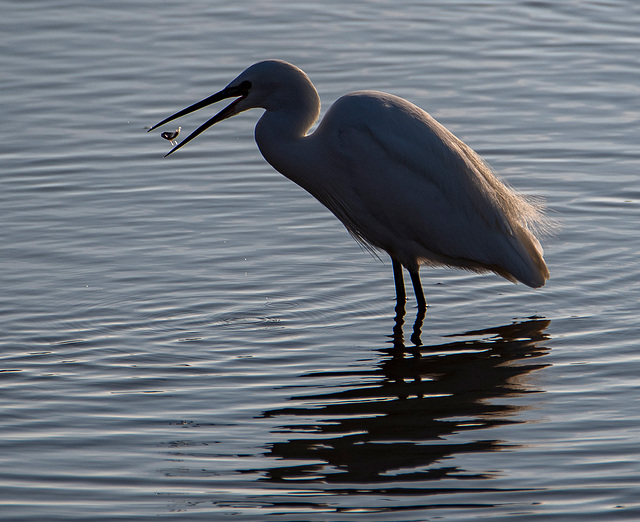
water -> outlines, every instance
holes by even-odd
[[[390,521],[494,519],[633,520],[640,518],[640,359],[636,327],[640,294],[639,231],[640,4],[629,2],[282,2],[67,2],[2,2],[2,117],[0,346],[0,519],[5,520],[175,520]],[[251,63],[271,56],[291,61],[310,74],[326,107],[350,89],[371,88],[396,93],[422,106],[483,155],[502,176],[524,193],[542,195],[562,229],[544,243],[553,279],[538,292],[496,278],[444,270],[422,270],[429,305],[419,349],[411,339],[415,311],[410,300],[402,339],[395,324],[391,263],[368,256],[317,202],[266,166],[252,141],[256,110],[219,125],[166,161],[167,143],[143,128],[219,89]],[[196,113],[180,123],[186,133],[209,117]]]

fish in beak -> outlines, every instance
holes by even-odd
[[[213,125],[242,111],[237,108],[238,103],[248,95],[252,84],[248,81],[244,81],[238,85],[230,85],[221,91],[210,96],[172,115],[153,126],[147,131],[150,132],[163,125],[188,114],[227,98],[236,98],[233,102],[199,127],[167,153],[164,157],[167,157],[173,153]]]

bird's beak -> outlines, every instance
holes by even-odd
[[[214,116],[199,127],[166,154],[164,158],[170,155],[213,125],[242,111],[237,110],[237,104],[248,95],[249,89],[248,82],[244,82],[238,86],[229,86],[221,91],[206,98],[172,115],[153,126],[147,131],[149,132],[167,123],[212,104],[227,98],[236,97],[238,98]]]

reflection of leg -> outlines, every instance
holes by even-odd
[[[417,347],[422,346],[421,336],[421,332],[425,317],[426,313],[426,303],[424,307],[418,309],[411,337],[411,342]]]
[[[394,320],[393,337],[392,335],[394,348],[404,349],[404,340],[403,329],[405,314],[406,313],[405,306],[405,299],[398,299],[395,309],[396,314]]]
[[[415,294],[419,310],[426,310],[427,304],[424,295],[422,287],[418,269],[417,268],[415,272],[409,271]]]
[[[397,304],[403,303],[403,316],[404,314],[404,303],[406,300],[406,294],[403,275],[402,270],[402,265],[392,257],[392,263],[396,292]]]

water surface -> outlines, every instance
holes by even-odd
[[[493,519],[630,520],[640,519],[640,360],[636,329],[640,293],[639,240],[640,4],[619,1],[513,2],[482,2],[164,2],[88,3],[2,2],[3,137],[1,190],[0,397],[0,517],[4,520],[176,520],[389,521]],[[283,58],[305,69],[318,89],[325,109],[346,91],[367,88],[395,93],[423,107],[485,157],[502,176],[525,194],[542,196],[561,228],[544,242],[552,279],[537,292],[496,278],[441,269],[421,271],[429,308],[416,344],[413,300],[402,323],[396,316],[391,265],[362,251],[335,219],[306,193],[273,171],[261,158],[252,137],[258,110],[224,122],[164,161],[168,144],[143,128],[223,87],[249,64],[265,58]],[[180,122],[187,133],[211,116],[205,110]]]

